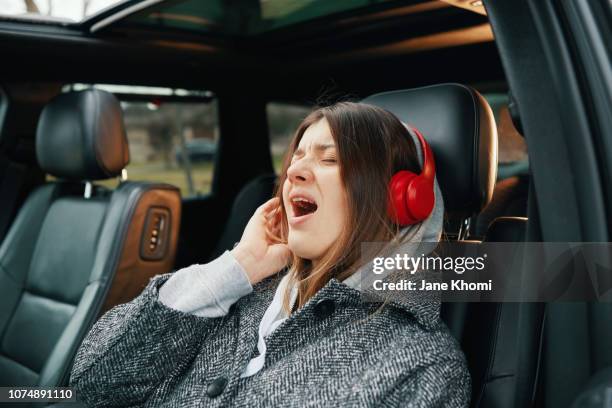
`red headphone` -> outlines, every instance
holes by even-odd
[[[397,224],[404,226],[415,224],[425,220],[431,213],[434,207],[435,199],[434,189],[435,169],[435,164],[432,150],[422,135],[416,128],[412,128],[420,142],[423,154],[423,164],[421,173],[417,174],[407,170],[401,170],[394,174],[389,183],[389,190],[390,196],[387,211],[390,218]]]

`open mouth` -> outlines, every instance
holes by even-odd
[[[301,217],[310,214],[314,213],[318,207],[315,202],[310,200],[303,197],[296,197],[291,200],[292,207],[295,217]]]

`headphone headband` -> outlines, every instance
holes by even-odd
[[[433,156],[433,152],[431,148],[424,138],[422,134],[418,129],[413,127],[409,127],[409,130],[415,134],[420,143],[423,156],[423,161],[422,170],[420,175],[431,181],[432,185],[434,181],[435,175],[435,162]]]

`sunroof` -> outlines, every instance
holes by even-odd
[[[187,0],[179,2],[165,2],[155,7],[127,18],[124,22],[158,28],[164,27],[203,32],[209,32],[230,35],[254,35],[341,12],[349,11],[376,4],[390,2],[394,0],[249,0],[239,1],[211,0]]]
[[[105,9],[128,0],[0,0],[0,17],[40,21],[45,22],[78,23],[87,18],[96,14]]]

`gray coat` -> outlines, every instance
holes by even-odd
[[[115,307],[101,318],[86,337],[76,357],[70,381],[80,399],[90,406],[124,406],[173,407],[220,406],[243,407],[259,406],[306,407],[338,406],[465,407],[469,404],[470,379],[462,352],[439,316],[440,302],[394,302],[384,305],[363,302],[360,292],[333,278],[318,293],[277,328],[267,339],[268,351],[263,369],[252,377],[240,378],[240,374],[257,351],[258,325],[274,294],[279,278],[269,278],[255,285],[253,292],[237,301],[227,315],[219,318],[204,318],[170,309],[158,300],[158,289],[169,275],[154,278],[140,296],[129,303]]]

